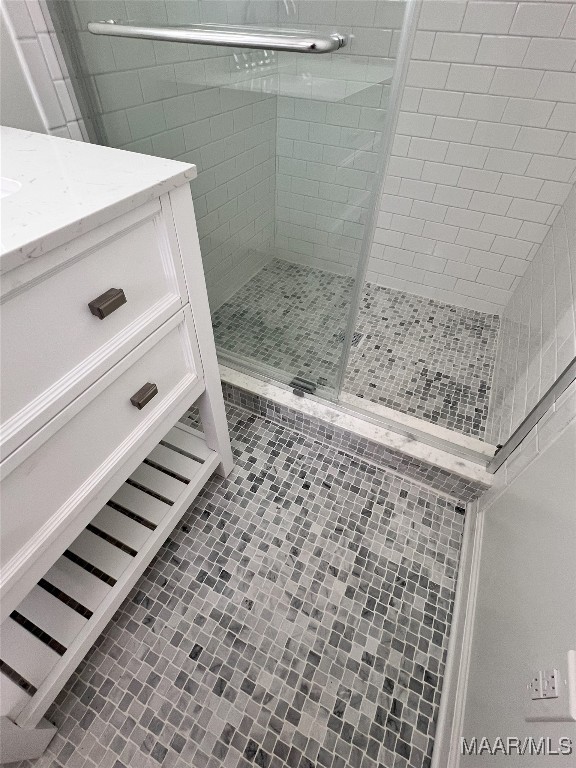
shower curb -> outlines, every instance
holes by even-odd
[[[473,501],[491,487],[494,478],[481,466],[392,431],[340,412],[333,406],[297,396],[281,388],[221,365],[222,388],[225,400],[244,409],[303,433],[329,446],[414,480],[443,495],[449,496],[464,505]]]

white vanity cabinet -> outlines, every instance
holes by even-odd
[[[189,183],[195,172],[194,166],[3,128],[3,173],[22,184],[19,191],[3,201],[0,314],[2,407],[1,456],[0,694],[2,698],[0,759],[4,762],[34,758],[42,752],[55,730],[42,718],[46,710],[212,472],[229,473],[232,461]],[[178,421],[194,403],[199,407],[204,432],[198,432]],[[46,174],[48,199],[44,202],[29,177],[49,163]],[[30,154],[35,154],[36,169],[30,167]]]

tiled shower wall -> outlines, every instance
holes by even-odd
[[[501,330],[497,350],[496,373],[491,396],[487,429],[487,440],[494,444],[503,443],[576,356],[576,188],[574,186],[546,237],[526,271],[501,317]]]
[[[79,140],[88,140],[85,128],[70,80],[68,71],[60,50],[49,15],[42,0],[2,0],[2,5],[8,16],[14,41],[25,63],[27,71],[27,80],[41,111],[46,131],[52,135]]]
[[[242,23],[253,21],[250,1],[212,2],[169,0],[78,0],[68,4],[85,68],[83,82],[92,97],[107,145],[197,164],[199,175],[192,185],[205,271],[211,302],[216,307],[271,258],[271,244],[274,232],[276,97],[222,87],[239,68],[249,67],[257,51],[238,59],[222,48],[94,36],[85,29],[89,21],[116,18],[164,24],[178,24],[203,22]],[[272,3],[258,3],[257,19],[272,21]]]
[[[575,2],[517,2],[510,0],[424,0],[412,54],[369,266],[368,279],[382,285],[487,312],[501,312],[546,235],[576,176],[576,7]]]
[[[324,94],[322,99],[278,97],[277,154],[276,255],[281,258],[341,274],[352,275],[356,273],[373,186],[379,182],[374,176],[382,146],[382,131],[389,99],[389,88],[406,2],[393,0],[353,0],[349,2],[326,0],[299,0],[289,7],[289,14],[280,12],[280,21],[328,32],[338,31],[350,38],[347,47],[332,56],[293,57],[309,77],[318,73]],[[363,89],[344,98],[340,91],[362,78],[366,78]],[[371,84],[371,67],[377,72],[380,81]]]

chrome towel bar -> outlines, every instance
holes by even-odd
[[[149,24],[141,25],[114,20],[99,22],[88,22],[88,29],[92,34],[196,44],[287,51],[317,54],[333,52],[346,45],[347,39],[338,33],[320,34],[312,31],[281,29],[273,29],[245,26],[208,24],[165,26]]]

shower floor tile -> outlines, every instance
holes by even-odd
[[[183,519],[64,690],[48,715],[61,729],[36,767],[112,768],[252,768],[429,768],[448,643],[463,522],[453,502],[385,469],[370,465],[254,414],[229,405],[228,414],[236,465],[228,480],[213,479]]]
[[[213,328],[218,348],[286,372],[290,377],[299,376],[308,379],[320,386],[333,387],[343,346],[343,338],[354,285],[353,279],[279,260],[273,260],[213,314]]]
[[[352,347],[343,388],[345,392],[479,439],[484,437],[499,325],[498,317],[366,283],[357,322],[357,346]],[[342,349],[342,340],[354,280],[315,269],[274,259],[214,314],[215,335],[219,349],[260,361],[293,375],[303,376],[321,385],[333,386]]]
[[[484,437],[495,357],[499,322],[498,316],[481,313],[371,284],[366,284],[356,329],[366,337],[362,347],[352,350],[345,377],[344,391],[424,420],[480,439]]]

